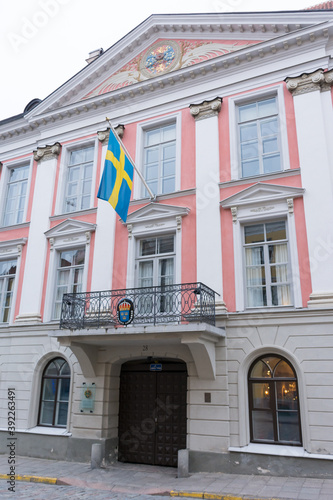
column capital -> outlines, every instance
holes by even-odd
[[[299,76],[295,77],[288,77],[285,79],[287,88],[293,96],[295,96],[318,90],[322,92],[330,90],[333,83],[333,69],[325,72],[322,68],[311,73],[304,73]]]
[[[60,153],[62,146],[59,142],[56,142],[56,143],[52,145],[47,145],[42,147],[38,147],[36,148],[38,149],[33,151],[34,160],[37,161],[44,160],[48,160],[53,158],[57,158]]]
[[[222,98],[216,98],[207,102],[206,100],[199,104],[192,104],[189,106],[191,114],[196,120],[207,118],[218,115],[219,111],[221,110]]]
[[[97,131],[98,140],[103,144],[107,143],[109,139],[110,129],[111,128],[108,128],[103,131]],[[115,131],[120,139],[122,139],[124,134],[125,126],[121,124],[120,124],[115,127],[114,128]]]

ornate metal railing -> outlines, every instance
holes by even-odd
[[[75,329],[83,329],[118,326],[127,322],[133,325],[156,325],[164,323],[177,323],[204,322],[215,326],[215,292],[204,284],[199,282],[193,283],[137,288],[81,293],[63,294],[60,328]]]

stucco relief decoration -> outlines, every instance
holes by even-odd
[[[233,52],[254,44],[259,43],[259,41],[253,41],[217,40],[213,41],[203,40],[159,40],[146,50],[142,52],[119,70],[109,77],[102,83],[83,98],[84,99],[107,93],[178,69],[186,67]]]

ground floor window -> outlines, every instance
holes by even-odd
[[[262,443],[290,445],[302,445],[300,418],[299,402],[297,382],[297,378],[294,370],[290,363],[284,358],[276,355],[265,355],[256,360],[251,366],[249,373],[248,383],[249,389],[250,423],[251,442]]]
[[[70,381],[70,369],[68,364],[64,359],[59,357],[50,361],[43,372],[39,417],[39,425],[59,427],[66,427],[67,421]]]

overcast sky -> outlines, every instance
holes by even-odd
[[[161,13],[188,13],[298,10],[320,3],[320,0],[187,0],[91,0],[15,0],[11,2],[2,0],[0,4],[0,59],[1,63],[0,96],[0,120],[23,112],[26,104],[36,97],[43,99],[85,66],[85,60],[90,52],[101,47],[105,50],[152,14]]]

